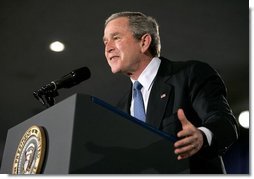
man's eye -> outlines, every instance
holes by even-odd
[[[113,39],[116,40],[120,39],[120,37],[118,36],[114,36]]]

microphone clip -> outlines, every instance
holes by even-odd
[[[52,82],[48,84],[40,88],[40,89],[33,92],[34,97],[41,103],[45,106],[48,107],[50,107],[54,105],[56,101],[55,102],[55,97],[59,95],[58,91],[57,90],[55,82]]]

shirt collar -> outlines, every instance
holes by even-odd
[[[154,57],[141,74],[138,79],[138,80],[142,85],[145,90],[149,90],[152,85],[154,79],[158,71],[161,61],[158,57]],[[133,83],[136,81],[131,79],[132,83]]]

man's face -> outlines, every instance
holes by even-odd
[[[107,61],[111,68],[112,73],[122,72],[123,73],[129,75],[136,71],[139,68],[140,64],[140,57],[142,53],[141,50],[141,45],[140,41],[139,41],[133,37],[133,34],[128,24],[128,19],[125,17],[120,17],[109,22],[105,28],[104,31],[104,35],[103,39],[105,47],[105,54]]]

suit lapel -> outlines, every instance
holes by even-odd
[[[165,112],[168,102],[172,87],[171,86],[166,84],[162,79],[157,79],[154,83],[151,91],[148,105],[147,110],[147,115],[146,119],[147,123],[157,128],[159,128]]]
[[[169,82],[169,80],[171,76],[171,64],[167,59],[161,58],[161,64],[157,74],[150,94],[149,101],[147,109],[147,115],[146,119],[147,123],[157,128],[159,128],[165,112],[168,102],[170,99],[171,93],[173,88]]]
[[[171,85],[168,81],[170,79],[171,75],[171,62],[170,62],[166,59],[162,57],[160,57],[161,61],[161,64],[158,72],[155,78],[153,86],[150,93],[149,102],[147,107],[146,122],[152,126],[156,128],[159,128],[164,115],[169,100],[171,100],[170,98],[173,87]],[[131,104],[132,92],[130,88],[129,94],[125,96],[124,104],[121,105],[121,109],[130,114],[130,106]]]
[[[121,105],[119,106],[120,108],[121,109],[125,112],[129,114],[130,116],[130,108],[132,96],[132,87],[130,87],[130,89],[128,93],[124,98],[122,101]]]

